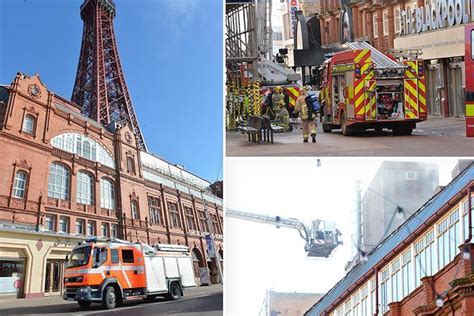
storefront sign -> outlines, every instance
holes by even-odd
[[[298,4],[298,0],[290,0],[289,12],[290,16],[291,28],[292,31],[290,35],[290,38],[293,38],[295,32],[297,20],[296,19],[296,12],[299,8]]]
[[[401,36],[428,31],[467,23],[474,17],[474,0],[437,0],[434,4],[418,8],[405,10],[401,12]]]

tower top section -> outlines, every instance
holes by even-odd
[[[125,122],[132,129],[136,137],[139,148],[146,151],[145,141],[140,129],[133,105],[129,95],[122,68],[117,47],[113,22],[116,10],[113,0],[85,0],[81,7],[81,17],[84,22],[84,26],[81,49],[78,68],[71,100],[80,106],[82,114],[108,127],[118,122],[122,127]]]
[[[80,8],[81,13],[81,17],[84,21],[84,10],[85,10],[87,6],[97,4],[101,6],[112,14],[112,16],[115,16],[116,8],[115,3],[111,0],[85,0],[83,4],[82,4]]]

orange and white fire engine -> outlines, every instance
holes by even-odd
[[[321,118],[324,132],[328,133],[335,129],[340,128],[343,135],[350,135],[366,129],[382,130],[384,128],[392,129],[394,135],[410,135],[415,127],[416,123],[427,119],[426,90],[423,62],[419,60],[408,60],[401,64],[385,55],[366,42],[354,42],[346,44],[349,50],[338,52],[324,62],[321,68],[321,89],[320,98],[323,111]]]
[[[183,294],[183,288],[196,286],[192,259],[188,247],[179,245],[158,244],[154,247],[141,243],[132,243],[116,239],[109,239],[99,240],[95,238],[79,243],[67,258],[65,270],[63,299],[77,301],[81,307],[85,308],[96,302],[101,304],[108,309],[112,309],[120,305],[124,300],[140,299],[153,300],[159,295],[164,295],[171,300],[179,299]]]

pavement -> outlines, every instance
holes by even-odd
[[[208,316],[223,315],[223,287],[220,285],[212,285],[186,289],[184,295],[180,300],[174,301],[166,301],[162,298],[157,298],[156,301],[150,303],[140,299],[132,301],[126,302],[121,307],[111,310],[104,310],[100,304],[92,304],[90,308],[84,309],[80,308],[77,302],[71,302],[63,300],[61,296],[53,296],[34,299],[0,299],[0,315],[56,314],[89,315],[111,315],[111,313],[122,315],[150,315],[148,314],[173,315]]]
[[[457,118],[430,117],[426,121],[418,123],[416,128],[411,136],[393,136],[391,131],[385,129],[379,132],[368,130],[357,136],[343,136],[340,130],[335,130],[331,133],[323,133],[321,125],[318,121],[317,134],[317,143],[303,143],[300,125],[292,132],[274,134],[274,144],[264,143],[258,144],[249,142],[247,136],[238,132],[226,131],[226,156],[233,156],[452,156],[456,157],[467,156],[474,157],[474,138],[465,138],[465,120]]]

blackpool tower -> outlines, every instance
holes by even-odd
[[[126,85],[120,61],[114,32],[113,21],[116,12],[115,3],[111,0],[85,0],[80,9],[82,19],[84,23],[82,42],[78,67],[72,97],[72,101],[81,106],[83,114],[97,121],[106,126],[113,122],[120,121],[126,121],[134,131],[137,137],[140,149],[147,150]]]

